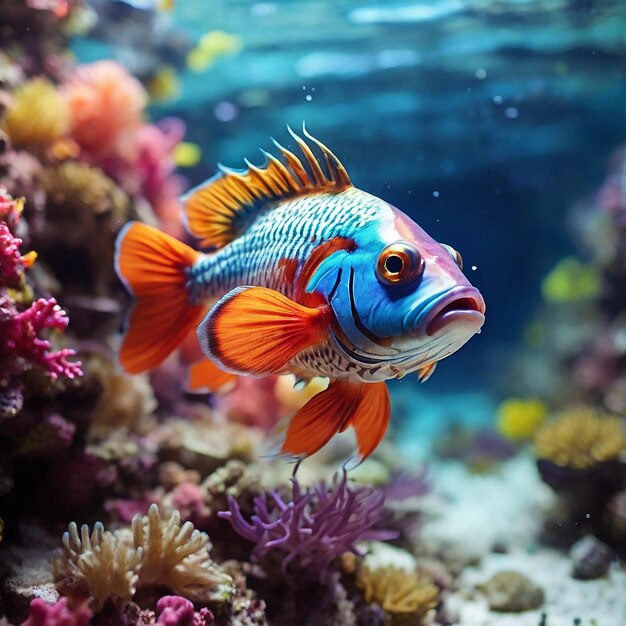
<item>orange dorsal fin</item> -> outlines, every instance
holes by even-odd
[[[388,392],[385,383],[352,383],[344,381],[335,381],[325,390],[315,396],[293,416],[287,431],[286,438],[281,448],[281,453],[295,457],[304,458],[313,454],[323,447],[336,433],[345,431],[349,426],[355,427],[359,451],[359,462],[368,457],[382,440],[388,425],[390,409]]]
[[[128,329],[121,346],[120,361],[125,370],[130,373],[137,373],[157,367],[183,341],[189,330],[198,324],[206,307],[191,303],[187,293],[187,269],[193,265],[200,254],[187,245],[160,231],[143,223],[131,222],[123,229],[117,237],[115,263],[118,275],[136,301],[128,322]]]
[[[301,305],[274,290],[262,287],[240,287],[231,291],[214,306],[198,329],[199,344],[203,352],[217,364],[219,368],[232,373],[262,376],[280,371],[295,355],[304,349],[322,342],[327,337],[332,313],[327,305],[312,308]]]
[[[294,154],[274,141],[285,162],[263,151],[267,161],[263,167],[257,167],[246,161],[247,169],[240,171],[220,166],[220,173],[189,192],[182,199],[185,219],[189,232],[200,240],[200,245],[204,247],[222,247],[242,234],[258,212],[272,203],[315,192],[338,192],[352,185],[345,169],[335,155],[323,144],[309,134],[303,126],[303,135],[320,150],[324,158],[323,165],[305,141],[289,129],[304,157],[304,162]]]
[[[225,372],[218,368],[216,364],[209,359],[205,358],[190,365],[188,372],[188,376],[185,387],[186,391],[192,393],[212,393],[224,389],[235,381],[237,376],[231,373]]]

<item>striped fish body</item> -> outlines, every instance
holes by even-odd
[[[325,445],[336,432],[355,428],[360,460],[369,456],[384,435],[391,411],[385,381],[417,370],[420,380],[427,380],[438,361],[460,348],[483,325],[485,308],[482,296],[463,276],[460,255],[449,246],[438,244],[408,217],[383,200],[354,187],[341,163],[325,146],[305,132],[310,144],[291,132],[305,159],[301,159],[278,144],[283,160],[268,154],[264,169],[249,164],[245,171],[223,169],[220,174],[183,197],[187,227],[209,253],[201,253],[143,224],[129,224],[117,238],[116,271],[137,300],[120,353],[121,363],[132,373],[156,367],[197,326],[198,344],[207,358],[190,369],[191,389],[213,389],[228,382],[233,374],[260,376],[291,371],[303,379],[320,376],[330,379],[328,388],[314,397],[293,417],[280,453],[303,459]],[[321,151],[323,162],[312,151]]]

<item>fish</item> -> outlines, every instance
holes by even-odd
[[[356,465],[369,456],[383,439],[390,419],[390,399],[386,382],[414,372],[423,382],[432,375],[437,363],[463,346],[484,324],[486,307],[482,295],[463,275],[461,255],[449,245],[437,243],[415,221],[388,202],[355,187],[341,161],[303,126],[302,136],[287,128],[302,157],[273,140],[278,156],[262,150],[267,163],[258,167],[246,159],[243,171],[219,165],[219,173],[181,198],[186,229],[198,242],[200,251],[139,221],[127,224],[116,239],[116,272],[136,300],[120,350],[120,363],[131,374],[155,368],[197,327],[198,344],[205,358],[190,368],[189,388],[212,390],[211,376],[222,386],[235,376],[263,376],[290,373],[303,382],[321,376],[330,382],[293,415],[276,454],[300,461],[325,446],[335,434],[354,428],[358,450],[352,460]]]

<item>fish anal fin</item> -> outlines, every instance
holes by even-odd
[[[327,304],[314,308],[301,305],[274,290],[262,287],[238,287],[227,294],[213,307],[197,330],[201,350],[222,369],[231,373],[262,376],[278,372],[297,354],[304,349],[322,342],[327,337],[332,314]]]
[[[363,383],[351,383],[343,381],[334,381],[328,388],[314,396],[306,405],[297,411],[290,421],[285,440],[281,448],[281,454],[302,458],[310,456],[322,448],[334,435],[343,430],[352,420],[361,401]]]
[[[190,393],[213,393],[217,391],[222,391],[235,382],[237,376],[231,373],[223,371],[207,357],[190,365],[188,371],[188,376],[185,386],[185,390]]]
[[[366,459],[378,446],[386,433],[390,416],[390,401],[387,386],[384,382],[364,384],[359,405],[350,425],[355,429],[359,455],[358,463]]]
[[[242,234],[258,211],[272,203],[318,192],[338,192],[352,185],[345,170],[335,155],[323,144],[303,130],[305,135],[324,155],[324,165],[316,158],[308,143],[290,130],[302,152],[303,160],[276,142],[275,143],[285,162],[265,152],[267,163],[262,167],[257,167],[246,161],[247,169],[239,171],[221,167],[219,174],[187,193],[182,199],[185,219],[189,232],[200,240],[200,244],[205,247],[222,247]]]

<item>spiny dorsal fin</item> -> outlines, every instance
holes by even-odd
[[[287,127],[304,156],[304,161],[272,139],[284,159],[284,163],[274,156],[262,150],[267,160],[264,167],[256,167],[246,160],[247,170],[238,171],[219,165],[220,173],[182,197],[184,213],[189,232],[201,240],[200,245],[204,247],[221,247],[241,235],[257,211],[269,203],[321,191],[338,192],[352,185],[350,179],[339,159],[323,144],[308,133],[303,125],[303,135],[321,151],[324,157],[324,164],[320,163],[308,143]]]

